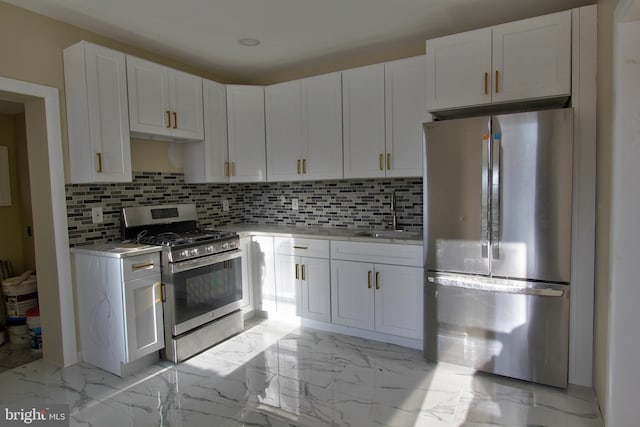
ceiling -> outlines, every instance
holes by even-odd
[[[182,0],[4,0],[4,1],[125,43],[216,73],[249,77],[272,71],[319,60],[330,61],[337,56],[378,45],[399,47],[407,43],[421,43],[426,39],[594,3],[594,0]],[[261,42],[258,46],[246,47],[237,42],[244,38],[255,38]]]

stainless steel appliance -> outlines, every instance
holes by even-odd
[[[165,329],[165,344],[164,357],[175,362],[179,362],[243,330],[243,318],[239,309],[242,299],[241,253],[238,234],[230,232],[198,229],[196,209],[194,204],[167,205],[123,208],[122,213],[122,231],[124,239],[134,240],[139,243],[162,246],[162,266],[161,270]]]
[[[566,388],[567,381],[571,245],[573,118],[571,109],[543,111],[439,121],[424,124],[426,158],[424,194],[425,232],[425,355],[427,359],[448,362],[502,375]]]

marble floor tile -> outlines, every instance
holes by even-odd
[[[72,426],[160,426],[183,427],[206,426],[408,426],[482,426],[489,425],[602,426],[592,390],[573,386],[563,390],[481,373],[451,365],[425,362],[420,351],[389,344],[304,328],[272,320],[249,321],[244,332],[180,364],[162,361],[132,376],[121,378],[83,363],[62,369],[40,360],[0,374],[0,404],[25,403],[62,403],[70,405]]]

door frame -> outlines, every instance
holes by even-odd
[[[38,276],[38,293],[41,301],[46,300],[47,304],[40,307],[41,319],[44,339],[43,358],[57,365],[68,366],[78,362],[75,314],[67,221],[63,153],[62,146],[60,109],[58,88],[50,87],[0,76],[0,98],[23,103],[25,107],[31,192],[34,196],[33,213],[33,224],[35,235],[36,268]],[[50,196],[42,191],[46,188],[50,189]],[[47,172],[41,173],[45,167]]]

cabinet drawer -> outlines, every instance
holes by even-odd
[[[331,259],[377,263],[421,267],[423,266],[422,253],[423,251],[422,246],[398,244],[380,243],[346,242],[348,241],[331,241]]]
[[[298,238],[287,238],[277,237],[275,240],[275,249],[277,254],[303,256],[321,258],[329,258],[329,240]]]
[[[124,281],[126,282],[151,276],[160,274],[160,258],[159,253],[155,253],[147,254],[124,258],[122,261],[123,265],[123,271]]]

